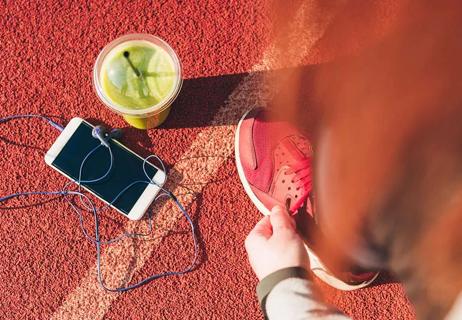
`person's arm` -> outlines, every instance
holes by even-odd
[[[295,223],[284,209],[277,207],[272,210],[272,215],[263,218],[254,228],[248,236],[245,243],[250,263],[260,282],[257,288],[257,295],[266,319],[273,320],[282,319],[286,320],[299,319],[327,319],[345,320],[350,318],[317,299],[310,276],[308,257],[302,240],[296,231]]]

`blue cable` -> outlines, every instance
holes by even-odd
[[[20,115],[15,115],[9,116],[2,118],[0,118],[0,124],[11,120],[29,118],[38,118],[42,119],[46,121],[53,127],[60,131],[64,131],[64,127],[54,121],[50,118],[42,115],[32,114],[22,114]]]
[[[83,180],[81,179],[82,175],[82,172],[84,165],[88,159],[95,151],[99,149],[99,148],[103,146],[100,144],[90,151],[85,157],[82,161],[79,171],[79,178],[78,183],[80,184],[84,183],[89,184],[93,183],[100,182],[106,178],[110,173],[112,171],[113,163],[113,156],[111,148],[108,148],[110,156],[110,163],[109,167],[104,175],[98,178],[89,180]]]
[[[104,290],[112,292],[124,292],[141,287],[143,285],[160,278],[171,276],[177,276],[185,274],[193,270],[196,264],[198,256],[198,243],[194,223],[185,209],[174,194],[153,181],[146,172],[146,165],[149,159],[153,157],[157,159],[166,173],[165,167],[161,159],[155,155],[151,155],[145,158],[143,162],[143,172],[145,173],[147,180],[138,180],[133,182],[120,191],[108,205],[98,209],[92,200],[85,194],[81,190],[82,183],[87,184],[98,183],[105,179],[110,173],[113,167],[113,155],[109,144],[110,163],[106,172],[99,178],[87,180],[82,180],[82,173],[84,165],[94,152],[103,146],[102,144],[89,151],[82,161],[79,170],[79,178],[76,182],[78,186],[78,191],[66,190],[72,182],[65,183],[64,190],[54,191],[46,191],[24,192],[16,193],[6,196],[0,198],[0,203],[15,198],[22,196],[41,195],[63,195],[72,208],[77,214],[80,227],[85,238],[94,244],[96,248],[97,272],[97,278],[100,285]],[[101,246],[111,244],[126,238],[143,237],[149,235],[152,231],[152,216],[151,211],[148,211],[149,218],[148,233],[146,234],[124,232],[121,236],[104,241],[100,239],[98,212],[107,209],[112,205],[128,190],[135,185],[140,183],[156,185],[163,193],[159,194],[154,201],[163,196],[167,196],[174,201],[190,225],[193,240],[194,250],[194,255],[189,266],[183,270],[179,271],[169,271],[153,275],[137,283],[124,287],[110,288],[105,285],[101,270]],[[93,213],[95,228],[95,233],[93,238],[84,227],[84,221],[82,213],[82,209],[78,208],[71,200],[67,198],[70,195],[79,196],[82,205]],[[3,118],[0,118],[0,124],[14,119],[27,118],[40,118],[47,121],[51,125],[62,132],[64,128],[49,118],[41,115],[27,114],[25,115],[16,115]],[[83,202],[87,200],[87,205]]]

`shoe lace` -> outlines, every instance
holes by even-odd
[[[296,189],[298,192],[302,187],[303,192],[298,199],[290,207],[290,211],[295,212],[304,204],[306,200],[309,196],[312,190],[312,173],[311,158],[305,158],[293,164],[288,164],[289,168],[286,172],[286,176],[296,173],[291,182],[296,184]]]

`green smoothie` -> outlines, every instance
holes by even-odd
[[[135,127],[144,129],[160,125],[168,115],[170,105],[175,98],[181,86],[179,61],[171,48],[160,39],[155,44],[156,37],[147,35],[130,35],[118,39],[128,38],[124,41],[120,41],[102,53],[98,59],[96,65],[97,71],[95,84],[98,94],[105,104],[124,116],[125,120]],[[137,39],[135,37],[153,37],[153,41]]]

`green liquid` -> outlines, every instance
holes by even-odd
[[[166,51],[158,46],[146,42],[138,41],[131,41],[117,47],[108,55],[103,63],[100,75],[100,80],[104,94],[116,105],[123,108],[132,109],[143,109],[151,107],[158,104],[166,99],[174,89],[177,79],[177,75],[172,58]],[[128,51],[128,58],[123,55],[127,53]]]

